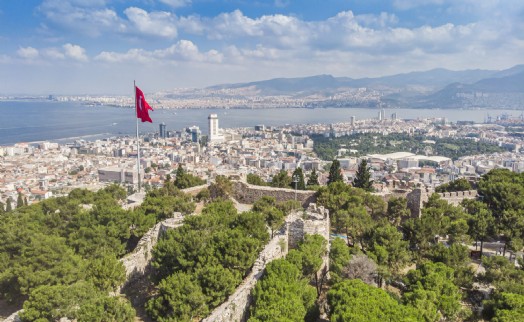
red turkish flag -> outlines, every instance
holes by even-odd
[[[141,119],[142,122],[148,122],[152,123],[152,119],[150,117],[148,113],[148,110],[153,110],[146,101],[143,93],[139,88],[135,86],[136,92],[136,110],[137,118]]]

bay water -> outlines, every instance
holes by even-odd
[[[21,142],[47,141],[69,142],[79,138],[89,140],[113,136],[134,135],[136,130],[136,122],[134,109],[108,106],[90,106],[74,102],[34,101],[0,101],[0,145],[10,145]],[[208,132],[208,115],[214,113],[218,115],[220,128],[250,127],[256,125],[279,126],[287,124],[304,124],[349,122],[351,116],[355,116],[357,120],[377,118],[380,109],[372,108],[318,108],[314,109],[298,108],[266,109],[158,109],[149,113],[154,123],[139,123],[140,133],[158,132],[160,122],[165,122],[167,130],[178,130],[195,125],[199,127],[204,135]],[[518,110],[486,109],[472,110],[450,109],[386,109],[387,119],[393,112],[401,119],[410,119],[444,117],[451,122],[464,121],[484,122],[489,115],[493,117],[504,114],[516,117],[521,115],[522,111]]]

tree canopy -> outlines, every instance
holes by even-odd
[[[307,186],[310,187],[315,186],[319,186],[320,184],[318,180],[318,175],[315,168],[314,167],[312,171],[309,175],[307,182]]]
[[[425,149],[428,145],[424,141],[429,140],[436,141],[431,146],[434,155],[438,155],[448,157],[455,160],[462,156],[476,155],[480,154],[498,152],[509,150],[509,148],[500,147],[495,144],[481,141],[477,142],[466,138],[440,137],[436,137],[417,134],[413,135],[405,133],[390,133],[386,135],[378,133],[357,133],[335,138],[327,138],[322,135],[310,135],[314,142],[313,148],[318,157],[324,160],[330,160],[338,155],[339,148],[350,146],[358,153],[351,153],[351,156],[363,156],[374,153],[383,154],[397,152],[409,152],[417,154],[424,153]]]
[[[250,174],[247,174],[247,183],[260,186],[267,186],[268,184],[268,183],[264,181],[261,177],[256,174],[252,173],[248,173]]]
[[[283,188],[287,188],[291,185],[292,179],[285,170],[281,170],[276,174],[272,177],[271,184],[272,187]]]
[[[331,311],[330,321],[344,322],[348,321],[422,321],[415,310],[407,306],[400,304],[387,293],[383,290],[366,284],[358,279],[344,281],[333,286],[327,295]]]
[[[306,235],[304,241],[299,244],[298,248],[289,252],[285,259],[278,259],[271,262],[265,268],[263,277],[256,285],[252,292],[253,300],[249,322],[268,321],[315,321],[318,316],[318,309],[315,302],[317,296],[320,279],[317,273],[322,263],[322,257],[325,253],[327,241],[319,235]],[[308,284],[312,279],[316,282],[317,290]]]
[[[464,191],[470,190],[473,188],[472,187],[468,180],[464,178],[460,178],[455,180],[441,185],[437,187],[436,187],[435,191],[438,192],[445,192]]]
[[[328,179],[328,185],[335,182],[343,182],[343,176],[341,171],[340,162],[339,160],[335,159],[332,162],[329,172]]]
[[[185,189],[188,188],[205,184],[206,182],[202,179],[189,173],[183,168],[182,164],[179,164],[177,169],[176,171],[174,184],[177,188],[181,189]]]
[[[303,320],[310,311],[314,310],[314,306],[316,295],[314,288],[308,285],[308,281],[302,276],[300,271],[295,265],[284,259],[278,259],[269,263],[266,267],[263,278],[257,283],[252,293],[253,297],[253,304],[251,310],[251,316],[249,322],[276,320],[298,321]]]
[[[460,301],[462,297],[460,290],[454,283],[454,270],[442,263],[434,263],[428,262],[421,265],[415,270],[409,271],[405,279],[407,290],[403,298],[404,302],[411,305],[419,310],[423,315],[426,320],[433,321],[439,320],[442,316],[448,319],[452,319],[458,316],[461,310]]]
[[[299,190],[306,190],[306,185],[303,171],[301,167],[299,167],[295,169],[291,177],[292,177],[292,179],[291,188]],[[295,181],[296,179],[296,183]]]
[[[353,181],[353,186],[357,188],[360,188],[366,191],[373,191],[371,176],[370,170],[366,159],[362,159],[359,165],[357,170],[356,175]]]
[[[205,207],[200,216],[189,216],[185,218],[183,226],[166,232],[154,248],[152,266],[155,272],[153,277],[156,282],[159,293],[148,302],[147,311],[151,317],[157,320],[190,320],[197,317],[202,318],[213,308],[223,302],[248,273],[263,246],[270,239],[266,229],[264,214],[257,212],[238,213],[231,201],[218,199]]]

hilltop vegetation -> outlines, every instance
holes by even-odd
[[[147,303],[147,311],[155,321],[190,321],[196,318],[203,318],[208,314],[209,310],[217,306],[225,300],[248,273],[262,247],[269,239],[263,214],[255,212],[238,213],[231,201],[218,200],[207,205],[201,215],[185,217],[183,226],[167,232],[154,248],[153,253],[154,280],[157,281],[158,294]]]
[[[8,212],[0,212],[0,258],[0,296],[9,302],[24,303],[23,321],[50,320],[63,317],[85,321],[116,320],[121,321],[132,321],[135,315],[134,310],[125,298],[109,297],[109,292],[116,290],[125,280],[124,268],[118,259],[134,248],[139,238],[159,221],[171,216],[175,210],[187,214],[193,212],[196,206],[190,199],[170,182],[163,188],[150,191],[141,206],[133,210],[123,210],[121,204],[126,197],[126,191],[115,184],[96,192],[76,188],[66,197],[52,198],[33,205],[21,207]]]
[[[470,248],[474,241],[485,254],[484,242],[491,239],[504,241],[503,255],[520,251],[524,244],[524,175],[498,168],[483,176],[477,187],[482,200],[465,200],[458,206],[450,205],[434,193],[424,205],[419,218],[412,218],[405,198],[392,198],[386,202],[380,197],[337,181],[318,189],[317,202],[330,210],[332,232],[341,237],[331,241],[329,281],[326,270],[321,269],[328,241],[317,235],[308,236],[283,259],[271,262],[253,292],[249,321],[285,320],[314,322],[322,311],[333,321],[441,321],[474,321],[481,318],[503,322],[524,320],[524,262],[518,267],[504,256],[481,256],[484,273],[478,273],[471,268]],[[74,189],[70,195],[0,213],[0,290],[3,299],[23,304],[22,321],[47,321],[65,317],[82,321],[133,321],[136,313],[126,298],[108,296],[124,282],[125,273],[119,258],[134,248],[137,240],[157,222],[171,216],[175,210],[189,215],[196,209],[192,198],[179,190],[172,181],[162,188],[150,191],[142,205],[131,211],[121,209],[121,202],[126,196],[124,189],[114,185],[96,192]],[[232,184],[221,176],[201,197],[207,203],[201,215],[185,217],[183,226],[166,232],[153,250],[153,289],[145,309],[155,321],[191,321],[203,318],[229,296],[249,272],[260,251],[273,233],[283,225],[285,216],[298,205],[292,201],[281,203],[265,196],[254,204],[252,211],[238,213],[228,198]],[[478,299],[475,283],[495,287],[489,299]],[[483,304],[482,313],[474,310]]]
[[[476,321],[482,319],[507,322],[524,320],[524,272],[522,258],[518,267],[504,256],[483,256],[481,261],[486,273],[477,273],[472,269],[469,246],[474,241],[480,242],[482,255],[482,244],[487,238],[501,239],[505,242],[504,253],[508,250],[514,253],[522,249],[524,237],[524,184],[523,175],[504,170],[493,170],[481,179],[478,189],[484,200],[464,200],[460,206],[450,205],[435,194],[425,203],[420,218],[411,218],[405,198],[392,198],[386,204],[381,198],[338,181],[320,189],[317,202],[329,209],[333,233],[345,237],[331,240],[329,284],[317,289],[316,305],[312,305],[309,297],[298,292],[303,301],[278,290],[294,289],[306,279],[311,287],[317,285],[314,279],[300,273],[300,264],[294,268],[289,264],[302,263],[291,250],[286,259],[273,262],[266,270],[266,275],[259,283],[253,293],[256,300],[251,310],[253,322],[269,317],[268,312],[282,319],[308,321],[313,308],[329,307],[327,312],[331,321]],[[485,300],[479,296],[474,282],[495,287],[490,299]],[[316,249],[299,246],[298,252],[316,254]],[[267,303],[279,303],[273,307]],[[295,307],[294,311],[286,308]],[[411,264],[417,265],[408,269]]]
[[[13,211],[0,214],[0,257],[0,288],[2,298],[12,302],[24,302],[25,312],[20,316],[24,321],[51,320],[65,316],[93,322],[96,316],[109,319],[118,316],[124,321],[131,321],[134,315],[134,311],[125,299],[110,298],[107,293],[114,290],[124,281],[125,275],[123,265],[116,259],[126,252],[126,246],[133,233],[130,228],[136,217],[121,208],[118,201],[126,197],[125,190],[117,186],[111,186],[95,193],[87,190],[74,189],[68,197],[50,199],[34,205],[21,207]],[[101,311],[102,306],[107,308]]]
[[[427,150],[433,155],[448,157],[454,160],[464,156],[507,151],[505,149],[496,145],[484,142],[476,142],[470,139],[444,138],[430,137],[418,134],[413,136],[402,133],[392,133],[388,135],[384,135],[377,133],[357,133],[336,138],[327,138],[322,135],[312,135],[311,137],[314,141],[314,151],[322,160],[331,160],[338,156],[337,151],[342,148],[357,150],[355,154],[345,154],[352,156],[362,156],[370,154],[383,154],[397,152],[408,152],[425,155]],[[427,140],[433,140],[436,144],[430,144],[422,143]]]

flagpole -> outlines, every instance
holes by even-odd
[[[136,94],[136,81],[134,81],[134,92],[135,102],[136,122],[136,128],[137,148],[137,169],[138,187],[138,191],[140,194],[141,188],[140,167],[140,147],[139,140],[138,121],[138,108]]]

